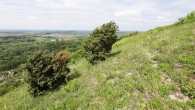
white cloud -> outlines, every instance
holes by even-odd
[[[127,10],[123,11],[117,11],[115,12],[115,16],[119,17],[124,16],[129,16],[140,15],[142,13],[138,12],[137,12],[133,10]]]
[[[79,5],[75,2],[72,1],[74,0],[36,0],[38,6],[45,6],[51,8],[73,8]]]
[[[29,20],[33,20],[31,21],[36,20],[39,18],[35,16],[31,16],[30,15]]]
[[[159,26],[170,24],[177,20],[178,17],[185,16],[186,14],[194,9],[193,4],[195,4],[195,0],[180,0],[176,1],[172,0],[168,1],[144,0],[86,0],[28,0],[5,0],[7,1],[0,0],[0,29],[14,29],[12,28],[21,29],[59,29],[63,30],[82,29],[91,30],[100,25],[111,20],[115,20],[120,27],[120,30],[147,30]]]
[[[170,3],[170,6],[176,7],[187,10],[187,9],[194,10],[195,8],[195,1],[193,0],[178,0],[175,2]]]

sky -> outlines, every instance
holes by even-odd
[[[9,29],[24,30],[92,30],[97,27],[112,20],[116,22],[119,27],[119,30],[124,31],[136,31],[134,30],[142,31],[146,31],[153,28],[170,24],[174,23],[180,17],[184,17],[188,13],[195,10],[195,0],[0,0],[0,29],[5,29],[5,30]]]

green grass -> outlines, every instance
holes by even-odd
[[[20,85],[22,84],[20,80],[21,79],[10,79],[10,82],[8,79],[7,83],[4,84],[0,86],[1,90],[0,88],[0,96],[2,96],[8,92],[16,88]],[[1,81],[0,83],[2,83]],[[17,81],[16,82],[16,80],[17,80]]]
[[[123,39],[115,43],[111,54],[106,61],[93,65],[89,64],[85,59],[81,59],[74,64],[70,65],[71,71],[70,75],[68,78],[69,81],[67,85],[63,85],[57,90],[48,93],[47,95],[35,98],[29,95],[27,91],[27,85],[25,84],[6,94],[0,98],[0,109],[14,109],[12,110],[30,109],[34,110],[41,109],[65,109],[69,110],[80,109],[99,109],[103,110],[120,109],[157,109],[162,110],[173,109],[177,110],[182,109],[195,109],[195,84],[194,79],[195,61],[194,57],[195,27],[195,22],[191,22],[186,24],[175,26],[169,26],[157,28],[137,35],[133,37]],[[170,98],[170,94],[182,99],[188,96],[188,100],[186,101],[174,100]],[[180,96],[176,95],[180,92]]]

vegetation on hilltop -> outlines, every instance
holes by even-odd
[[[179,18],[178,20],[179,21],[175,23],[175,25],[187,23],[195,21],[195,11],[190,12],[192,13],[188,13],[186,17]]]
[[[29,92],[35,97],[41,95],[43,95],[46,91],[51,90],[57,88],[60,84],[65,83],[65,79],[70,71],[70,69],[66,67],[66,65],[68,61],[68,54],[65,52],[60,52],[60,54],[58,55],[54,53],[46,54],[44,54],[39,51],[40,52],[35,53],[33,56],[29,58],[25,66],[26,71],[27,69],[26,81],[29,85]]]
[[[70,110],[79,109],[149,109],[158,109],[162,110],[173,109],[195,109],[195,85],[194,72],[195,68],[194,51],[195,47],[194,43],[195,29],[195,22],[192,18],[191,21],[183,24],[177,24],[156,28],[140,34],[136,35],[136,37],[129,37],[125,39],[121,39],[112,46],[112,50],[108,57],[104,62],[100,62],[95,65],[90,64],[86,59],[80,59],[74,63],[68,66],[71,70],[69,75],[67,75],[67,84],[62,86],[57,90],[47,92],[48,94],[41,97],[34,98],[28,95],[26,83],[25,84],[6,94],[0,98],[0,109],[66,109]],[[80,56],[74,55],[77,59]]]
[[[89,62],[94,63],[99,60],[100,61],[104,61],[110,52],[112,48],[112,46],[117,40],[116,30],[117,31],[118,31],[118,27],[114,21],[111,21],[111,22],[104,24],[99,28],[96,28],[84,42],[82,45],[83,47],[83,52],[85,57]]]

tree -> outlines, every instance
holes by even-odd
[[[29,85],[29,92],[35,97],[41,95],[43,95],[46,91],[57,88],[60,84],[64,83],[66,77],[70,71],[70,69],[66,67],[67,56],[65,55],[68,55],[63,52],[61,52],[60,55],[53,53],[47,54],[43,54],[39,51],[40,52],[36,52],[33,56],[29,58],[26,64],[25,68],[27,72],[27,76],[25,80]]]
[[[112,48],[112,46],[117,40],[117,36],[116,31],[118,31],[118,27],[114,21],[111,21],[111,22],[104,24],[99,28],[96,28],[90,35],[88,39],[86,39],[82,45],[83,47],[83,51],[84,55],[89,62],[94,63],[99,60],[102,61],[103,61],[107,58],[106,57],[110,52]]]

